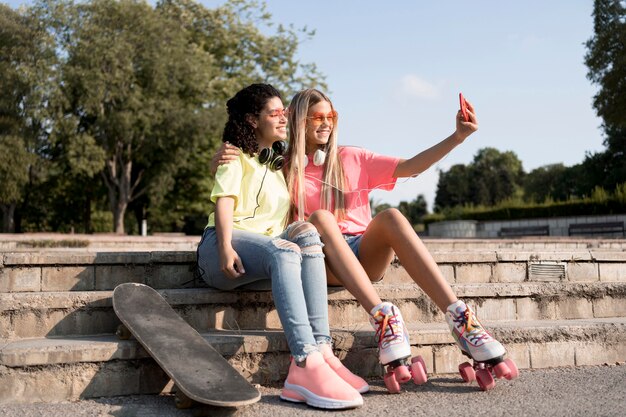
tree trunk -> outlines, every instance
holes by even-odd
[[[142,225],[143,221],[145,218],[145,208],[143,204],[135,202],[133,211],[137,225],[138,230],[140,236],[142,233]]]
[[[84,233],[88,234],[93,233],[91,221],[91,196],[92,194],[90,189],[87,194],[88,194],[85,200],[83,210],[84,210],[83,215],[83,223]]]
[[[132,153],[132,149],[130,145],[124,145],[120,142],[116,146],[116,154],[106,161],[106,168],[102,173],[106,185],[108,189],[110,208],[113,214],[113,223],[115,234],[125,234],[124,221],[125,213],[130,203],[137,197],[143,194],[145,190],[137,192],[135,190],[140,183],[143,175],[143,170],[138,173],[134,182],[132,180],[132,168],[133,162],[131,157]],[[125,151],[122,150],[126,147]]]
[[[22,221],[22,214],[24,210],[25,204],[21,204],[19,208],[17,205],[13,208],[13,233],[22,233],[22,227],[21,229]]]
[[[3,215],[2,230],[3,233],[14,233],[15,229],[14,216],[16,206],[15,202],[11,204],[3,204],[1,205]]]
[[[124,221],[125,214],[127,206],[127,202],[126,204],[120,201],[119,201],[115,208],[113,212],[114,220],[114,230],[116,234],[125,234]]]
[[[126,210],[131,200],[132,196],[131,176],[132,168],[132,161],[123,161],[121,150],[121,146],[118,146],[118,151],[115,156],[106,162],[107,167],[103,175],[104,180],[108,190],[110,208],[113,215],[113,226],[115,234],[124,234],[124,219]]]

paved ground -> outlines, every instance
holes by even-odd
[[[477,385],[466,385],[456,376],[433,377],[424,386],[404,385],[404,391],[398,395],[389,395],[380,380],[371,381],[372,391],[365,395],[365,404],[362,408],[340,412],[330,412],[312,409],[304,405],[297,405],[279,401],[279,388],[261,387],[263,397],[259,403],[234,411],[212,409],[176,410],[172,397],[156,396],[138,396],[107,398],[71,403],[0,406],[0,415],[8,417],[22,417],[113,416],[117,417],[136,416],[182,417],[204,415],[250,417],[274,416],[278,417],[338,415],[349,417],[358,416],[440,416],[444,417],[459,416],[622,416],[626,415],[626,364],[614,366],[589,367],[523,371],[519,378],[513,381],[499,380],[495,389],[488,392],[481,392]]]

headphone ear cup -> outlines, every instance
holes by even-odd
[[[277,141],[273,143],[271,148],[263,148],[260,152],[258,158],[259,162],[264,165],[269,165],[270,168],[275,171],[282,169],[284,165],[284,157],[282,156],[285,152],[288,146],[286,141]]]
[[[268,163],[272,158],[273,154],[273,152],[271,148],[264,148],[260,151],[258,159],[260,163],[264,165]]]
[[[313,162],[315,166],[322,166],[325,162],[326,153],[323,150],[319,149],[315,151],[313,159]]]
[[[284,155],[287,149],[287,142],[285,141],[279,140],[281,141],[277,141],[272,144],[272,148],[275,154],[280,155]]]
[[[284,157],[280,155],[276,155],[271,161],[269,164],[270,168],[274,171],[276,171],[281,170],[284,165]]]

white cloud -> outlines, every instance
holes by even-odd
[[[401,79],[400,87],[402,95],[416,98],[429,99],[435,99],[439,97],[439,88],[435,85],[413,74],[408,74]]]

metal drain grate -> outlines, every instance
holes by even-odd
[[[562,281],[565,277],[565,264],[561,263],[531,263],[529,266],[529,281]]]

